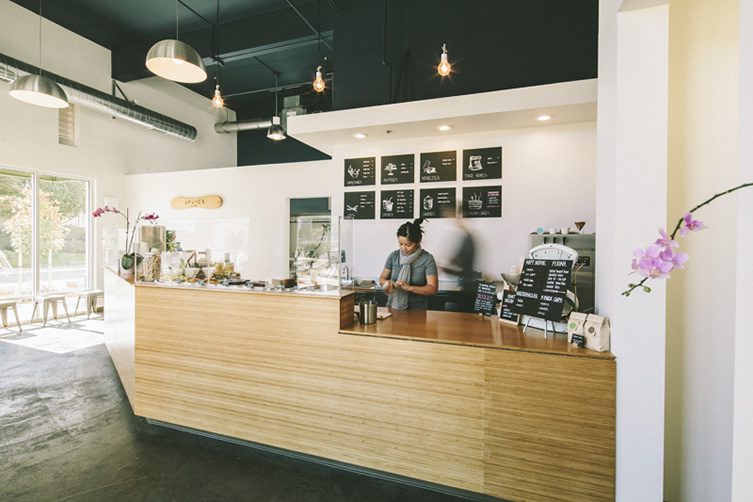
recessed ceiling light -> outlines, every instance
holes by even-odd
[[[451,125],[443,124],[444,125],[440,125],[436,128],[440,131],[446,132],[452,129],[452,127]]]
[[[363,139],[367,137],[367,135],[363,133],[357,133],[353,134],[353,137],[357,139]]]
[[[546,114],[542,114],[538,116],[537,115],[536,119],[541,122],[545,122],[550,120],[553,118],[552,115]]]

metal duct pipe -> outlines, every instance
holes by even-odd
[[[41,72],[56,82],[64,88],[70,102],[104,113],[112,115],[163,133],[189,141],[194,141],[198,133],[195,127],[150,110],[122,99],[46,71]],[[34,74],[39,72],[39,68],[0,53],[0,79],[11,83],[17,78],[26,74]]]
[[[218,133],[224,133],[228,134],[241,131],[265,129],[269,128],[272,124],[272,119],[267,119],[265,120],[259,119],[247,120],[232,122],[219,122],[214,125],[214,130]]]

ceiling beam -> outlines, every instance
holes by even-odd
[[[300,38],[282,41],[270,44],[240,50],[231,52],[219,53],[219,59],[225,63],[263,56],[298,48],[315,45],[319,42],[319,38],[313,34]],[[210,67],[216,64],[216,57],[205,57],[203,60],[205,66]],[[322,32],[322,41],[333,41],[333,31]]]

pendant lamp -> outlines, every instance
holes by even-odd
[[[203,81],[208,77],[201,56],[190,45],[178,40],[179,28],[178,1],[176,0],[176,39],[165,39],[154,44],[148,51],[145,64],[148,69],[155,74],[166,79],[183,83],[197,83]]]
[[[69,105],[65,92],[55,81],[43,75],[42,74],[42,1],[40,0],[39,5],[39,75],[33,74],[26,75],[18,78],[12,83],[9,94],[14,98],[27,103],[48,108],[67,108]]]
[[[286,135],[284,130],[280,124],[280,118],[278,115],[278,105],[277,101],[278,85],[278,73],[275,73],[275,115],[272,119],[272,124],[269,128],[267,134],[267,138],[274,141],[280,141],[286,139]]]

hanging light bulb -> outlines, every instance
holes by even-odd
[[[451,71],[451,64],[448,62],[446,44],[443,43],[441,57],[440,62],[437,68],[438,72],[440,76],[444,77],[449,75]]]
[[[214,95],[211,101],[213,107],[219,109],[223,107],[224,105],[224,100],[221,95],[220,88],[219,84],[217,84],[214,93]]]
[[[321,66],[317,66],[316,75],[315,79],[312,84],[313,88],[315,92],[320,93],[324,91],[326,87],[325,81],[323,80],[321,70]]]

